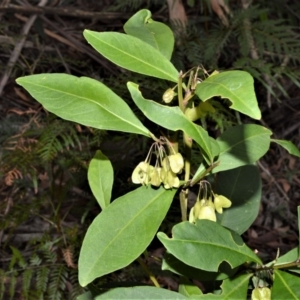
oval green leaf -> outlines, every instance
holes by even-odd
[[[222,291],[221,294],[214,294],[210,293],[196,296],[194,296],[190,299],[196,300],[201,299],[214,300],[212,299],[221,300],[241,300],[248,299],[247,296],[248,291],[249,281],[253,274],[249,273],[251,274],[246,274],[224,280],[221,286]],[[263,299],[266,300],[268,299]]]
[[[221,263],[218,272],[211,272],[202,270],[186,264],[181,261],[171,254],[166,252],[164,256],[162,266],[162,270],[168,270],[176,274],[190,278],[195,279],[202,281],[218,281],[223,280],[229,277],[231,277],[237,272],[237,268],[233,269],[226,263]]]
[[[22,77],[17,79],[17,83],[23,87],[39,102],[49,111],[64,119],[78,123],[83,125],[106,130],[113,130],[125,132],[141,134],[150,137],[150,132],[140,121],[125,102],[125,101],[118,96],[102,83],[93,79],[85,77],[78,77],[66,74],[41,74]]]
[[[106,208],[109,204],[111,199],[111,194],[113,182],[113,169],[110,161],[99,149],[91,161],[89,165],[88,172],[88,178],[89,184],[93,194],[100,206],[102,210]]]
[[[130,92],[131,96],[135,103],[147,118],[161,126],[165,128],[173,131],[182,130],[196,142],[202,150],[205,157],[210,164],[213,160],[213,151],[210,143],[215,143],[213,148],[215,153],[217,152],[218,146],[216,142],[208,136],[208,133],[201,127],[195,124],[186,118],[186,117],[178,107],[171,107],[159,104],[154,101],[145,99],[142,95],[138,88],[138,85],[132,82],[128,82],[127,86]]]
[[[299,157],[300,157],[300,150],[290,141],[285,140],[271,139],[271,142],[275,142],[276,143],[285,149],[289,152],[289,154]]]
[[[175,300],[187,300],[186,297],[178,293],[171,291],[165,289],[147,286],[135,286],[137,287],[122,288],[118,288],[112,289],[94,298],[96,300],[114,300],[118,299],[119,300],[139,300],[143,299],[147,300],[152,299],[162,300],[166,299]]]
[[[202,101],[206,101],[213,97],[218,96],[229,99],[232,103],[231,108],[236,110],[255,119],[261,119],[261,113],[259,108],[254,90],[254,82],[252,76],[247,72],[234,70],[236,71],[227,71],[212,75],[199,84],[197,86],[195,92]]]
[[[213,174],[221,171],[233,169],[244,165],[251,164],[255,162],[259,159],[268,151],[270,144],[270,137],[272,132],[266,128],[262,126],[253,124],[248,124],[244,125],[240,125],[233,127],[231,127],[218,137],[217,141],[220,147],[219,164],[216,168],[213,169]]]
[[[283,271],[277,270],[274,271],[275,278],[272,290],[272,299],[289,299],[289,300],[293,299],[297,300],[300,299],[300,280],[299,276],[296,276]]]
[[[168,238],[166,234],[159,232],[157,235],[159,239],[170,253],[186,264],[193,267],[212,272],[217,272],[221,263],[224,261],[228,263],[233,269],[247,261],[251,261],[259,263],[262,261],[244,244],[237,244],[231,232],[220,225],[218,223],[207,220],[197,220],[195,225],[188,222],[182,222],[174,226],[172,230],[172,238]]]
[[[146,9],[142,9],[134,15],[125,23],[124,27],[124,31],[129,35],[134,36],[140,39],[155,48],[169,60],[171,59],[172,54],[174,46],[174,36],[172,30],[168,26],[163,23],[152,20],[150,11]]]
[[[119,66],[132,71],[142,74],[175,82],[178,82],[178,72],[172,63],[162,54],[158,50],[136,37],[116,32],[96,32],[88,30],[84,30],[84,37],[92,47],[109,60]]]
[[[247,165],[231,170],[219,173],[217,176],[215,193],[225,196],[232,201],[232,207],[223,210],[223,214],[217,214],[217,219],[220,224],[240,234],[244,233],[252,224],[258,215],[260,205],[262,185],[260,174],[257,167],[252,165]]]
[[[203,294],[201,290],[200,290],[198,286],[197,286],[193,283],[186,277],[182,277],[180,278],[179,287],[179,293],[185,296],[189,297],[195,295],[201,295]]]
[[[126,266],[136,259],[146,248],[150,243],[164,218],[170,206],[176,190],[166,190],[162,187],[158,189],[143,186],[115,200],[104,210],[98,215],[88,229],[80,252],[79,263],[79,282],[84,287],[96,278],[122,268]]]

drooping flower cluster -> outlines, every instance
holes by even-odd
[[[195,223],[197,219],[207,219],[216,222],[217,218],[216,217],[216,210],[219,214],[223,214],[223,208],[229,208],[232,204],[230,200],[226,197],[222,195],[214,194],[212,190],[208,191],[208,185],[210,189],[209,183],[205,181],[200,182],[200,187],[198,196],[194,207],[190,210],[189,219],[190,223]],[[202,194],[201,201],[200,198],[200,194]]]
[[[168,155],[163,144],[159,142],[155,142],[151,147],[145,161],[140,162],[134,170],[132,174],[132,182],[136,184],[159,186],[163,184],[166,189],[169,189],[174,187],[177,188],[181,185],[177,175],[181,172],[184,166],[184,159],[180,153],[176,153],[168,141],[168,147],[173,153]],[[154,153],[156,156],[156,160],[154,166],[150,164],[151,158]]]

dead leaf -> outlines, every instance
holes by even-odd
[[[229,26],[229,22],[225,13],[230,16],[231,16],[231,12],[229,8],[225,2],[224,4],[224,0],[210,0],[212,9],[218,16],[221,20],[224,26],[228,27]]]

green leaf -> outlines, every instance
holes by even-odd
[[[209,163],[213,161],[213,159],[211,143],[215,142],[214,152],[216,150],[217,144],[214,140],[209,137],[207,132],[201,127],[188,120],[186,117],[178,107],[171,107],[159,104],[151,100],[148,100],[144,98],[138,88],[138,85],[132,82],[128,82],[127,85],[133,100],[138,107],[144,114],[147,118],[161,126],[168,129],[173,131],[182,130],[189,136],[198,143],[198,144],[204,152]]]
[[[85,292],[85,293],[78,296],[77,296],[76,300],[94,300],[94,298],[91,292],[89,291],[87,292]]]
[[[179,287],[179,293],[183,295],[188,297],[194,295],[201,295],[203,294],[201,290],[193,283],[187,278],[186,277],[182,277],[180,278]]]
[[[272,132],[266,128],[262,126],[253,124],[249,124],[245,125],[240,125],[233,127],[231,127],[218,137],[217,141],[219,145],[220,149],[220,153],[219,158],[220,163],[217,167],[213,169],[213,173],[233,169],[244,165],[251,164],[255,162],[259,159],[268,151],[270,144],[270,136]]]
[[[111,163],[107,157],[99,150],[98,150],[89,165],[88,172],[88,179],[90,187],[102,210],[109,205],[111,198],[111,194],[114,176],[113,178],[113,169]]]
[[[135,286],[137,287],[122,288],[118,288],[112,289],[94,298],[96,300],[116,300],[116,299],[120,300],[124,299],[125,300],[139,300],[143,299],[147,300],[151,299],[160,300],[158,299],[165,300],[163,299],[178,300],[186,300],[186,297],[178,293],[171,291],[165,289],[147,286]]]
[[[247,296],[249,280],[252,276],[252,274],[244,274],[246,275],[241,275],[234,278],[229,278],[223,281],[222,286],[221,284],[222,293],[219,295],[209,293],[189,298],[195,300],[200,299],[216,299],[223,300],[244,299],[248,299]]]
[[[252,76],[248,73],[244,71],[227,71],[210,76],[201,83],[197,85],[195,92],[202,101],[206,101],[213,97],[218,96],[229,99],[232,103],[231,108],[236,110],[255,119],[261,119],[261,113],[259,108],[254,90],[254,82]]]
[[[172,54],[174,46],[174,36],[172,30],[168,26],[163,23],[152,20],[150,11],[146,9],[142,9],[134,15],[125,23],[124,27],[124,31],[129,35],[134,36],[138,38],[147,43],[159,51],[170,61]]]
[[[158,50],[136,37],[116,32],[97,32],[88,30],[84,30],[84,37],[93,48],[109,60],[121,67],[138,73],[175,82],[178,82],[178,72],[172,63],[162,54]]]
[[[159,239],[170,253],[186,264],[193,267],[213,272],[217,272],[221,263],[225,261],[233,268],[242,264],[247,261],[252,261],[260,263],[260,259],[244,244],[237,244],[231,232],[220,225],[218,223],[207,220],[197,220],[195,225],[188,222],[182,222],[174,226],[172,230],[172,238],[168,238],[166,234],[159,232],[157,235]]]
[[[66,74],[39,74],[17,78],[17,83],[22,86],[39,102],[49,111],[64,119],[82,124],[83,125],[106,130],[115,130],[125,132],[136,133],[150,137],[150,131],[143,125],[124,101],[107,87],[99,81],[85,77],[78,77]]]
[[[285,149],[292,155],[299,157],[300,157],[300,150],[290,141],[285,140],[271,139],[271,142],[274,142],[281,146]]]
[[[236,272],[238,268],[231,269],[229,265],[225,262],[221,263],[219,267],[218,272],[210,272],[195,268],[184,263],[171,254],[166,252],[164,256],[162,266],[162,270],[167,270],[179,275],[198,280],[203,281],[212,281],[223,280],[229,277],[232,277]]]
[[[297,261],[299,261],[300,256],[299,255],[299,247],[296,247],[288,252],[282,256],[281,256],[275,261],[270,262],[267,266],[270,266],[274,264],[277,267],[287,264],[294,263]],[[300,266],[298,263],[298,266],[290,267],[288,269],[289,272],[297,273],[300,274]],[[300,224],[299,222],[298,224]]]
[[[260,205],[262,184],[260,174],[257,167],[252,165],[247,165],[231,170],[219,173],[216,182],[216,193],[225,196],[232,201],[232,207],[223,210],[223,214],[217,214],[217,219],[220,224],[240,234],[244,232],[252,225],[258,214]]]
[[[79,258],[79,281],[82,286],[85,286],[96,278],[122,268],[126,266],[136,259],[146,248],[150,243],[164,218],[169,208],[177,189],[166,190],[162,187],[158,189],[143,186],[115,200],[104,210],[98,215],[90,226],[84,239]]]
[[[277,270],[274,271],[275,278],[272,290],[272,299],[289,299],[289,300],[293,299],[297,300],[300,299],[300,288],[299,290],[300,283],[300,279],[298,276],[292,275],[283,271]]]

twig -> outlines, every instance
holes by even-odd
[[[6,70],[0,82],[0,97],[1,95],[3,90],[11,74],[13,66],[14,66],[20,55],[22,49],[27,37],[28,32],[29,33],[30,29],[35,21],[37,17],[37,15],[32,15],[28,20],[24,26],[21,32],[21,38],[19,42],[16,45],[14,49],[8,62]],[[47,4],[47,0],[41,0],[38,5],[39,6],[44,6]]]
[[[150,270],[141,258],[142,257],[138,257],[137,260],[138,262],[141,266],[145,272],[146,272],[150,279],[153,283],[156,286],[154,287],[160,288],[160,286],[152,272]]]
[[[287,195],[280,185],[278,184],[276,180],[272,175],[267,168],[266,169],[260,161],[257,162],[257,163],[260,168],[270,177],[272,181],[283,196],[287,201],[290,201],[289,197]]]
[[[25,6],[12,5],[8,4],[3,4],[5,5],[0,6],[0,12],[9,13],[7,12],[14,13],[30,14],[43,15],[55,15],[66,16],[75,18],[88,19],[95,21],[95,20],[108,21],[119,19],[127,20],[131,15],[127,13],[111,12],[96,12],[79,10],[72,7],[40,7],[27,5]]]
[[[61,33],[61,35],[59,35],[47,29],[44,29],[45,34],[61,42],[78,51],[86,54],[92,58],[94,60],[103,66],[107,69],[109,69],[111,73],[116,75],[116,71],[115,71],[110,68],[109,68],[108,64],[95,54],[91,52],[91,48],[87,46],[73,38],[68,34],[65,33],[62,29],[55,25],[45,17],[44,16],[40,16],[41,19],[46,23],[57,31]],[[16,15],[17,18],[25,22],[28,20],[26,17],[20,15]]]
[[[3,0],[0,7],[1,10],[1,7],[8,6],[11,0]],[[1,21],[3,13],[0,13],[0,21]]]

